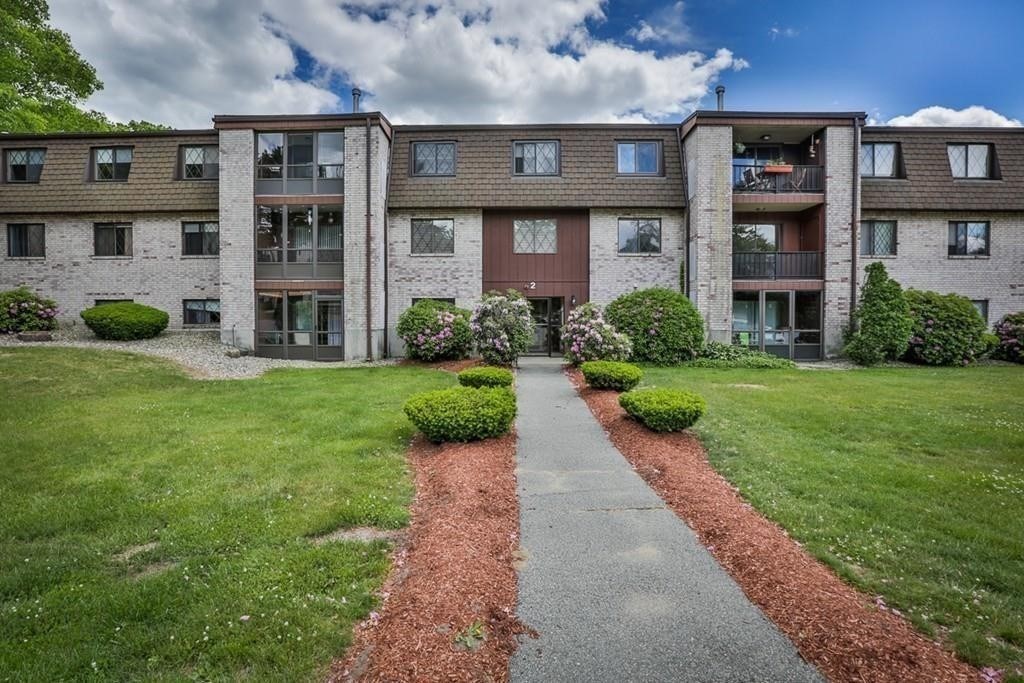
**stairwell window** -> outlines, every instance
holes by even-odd
[[[93,180],[100,182],[124,182],[128,180],[133,159],[133,147],[108,147],[106,148],[96,148],[92,149],[93,159]]]
[[[513,143],[513,174],[518,175],[558,175],[560,171],[560,144],[556,141],[524,141]]]
[[[456,164],[456,143],[450,141],[436,142],[412,142],[412,174],[419,176],[454,176]]]
[[[540,219],[538,220],[514,220],[513,225],[513,252],[517,254],[557,254],[557,221],[550,219]]]
[[[988,222],[950,222],[948,233],[948,256],[990,256],[990,226]]]
[[[9,183],[38,183],[45,163],[46,149],[14,149],[6,151],[6,173],[5,180]]]
[[[860,254],[867,256],[895,256],[897,252],[896,228],[896,221],[862,221],[861,225],[860,240]]]
[[[100,223],[94,225],[94,255],[101,257],[132,257],[132,225],[128,223]]]
[[[620,218],[618,222],[618,253],[623,255],[636,254],[661,254],[661,219],[649,218],[632,219]]]
[[[9,224],[7,228],[8,250],[8,256],[12,258],[45,258],[45,226],[41,224]]]
[[[994,177],[994,166],[991,145],[987,144],[947,144],[947,152],[952,174],[956,178],[981,179],[989,179]]]
[[[897,165],[898,145],[894,143],[862,143],[860,151],[860,169],[862,177],[871,177],[892,178],[897,176]]]

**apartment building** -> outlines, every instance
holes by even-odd
[[[969,296],[990,323],[1024,306],[1024,130],[869,127],[862,112],[773,112],[697,111],[679,124],[591,124],[394,126],[379,112],[349,114],[269,116],[215,116],[213,130],[91,135],[0,135],[3,159],[0,187],[0,288],[25,284],[58,301],[69,323],[85,308],[107,301],[134,300],[168,311],[173,329],[217,328],[224,342],[263,356],[323,360],[374,358],[403,353],[394,325],[402,312],[420,298],[445,299],[468,308],[487,290],[516,288],[530,299],[537,325],[533,353],[557,354],[559,327],[570,309],[589,300],[603,304],[632,289],[657,286],[683,289],[704,316],[709,337],[807,361],[838,353],[867,263],[881,259],[902,285]]]

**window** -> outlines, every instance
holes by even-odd
[[[311,179],[313,175],[314,158],[313,160],[314,138],[313,133],[289,133],[287,137],[287,178]]]
[[[643,218],[639,219],[618,219],[618,254],[657,254],[661,252],[661,223],[660,219]]]
[[[125,303],[132,303],[135,301],[132,299],[94,299],[94,305],[98,306],[110,304]]]
[[[257,140],[257,178],[264,179],[283,179],[284,147],[284,135],[280,133],[259,133]]]
[[[342,207],[337,205],[318,205],[317,260],[321,263],[339,263],[343,261],[343,216]]]
[[[257,207],[256,253],[258,262],[271,263],[278,263],[282,262],[283,236],[283,224],[284,208],[280,206],[261,206]]]
[[[656,141],[617,142],[617,170],[618,174],[657,175],[661,170],[661,143]]]
[[[219,254],[219,226],[217,222],[183,222],[182,226],[183,238],[183,255],[190,256],[214,256]]]
[[[283,292],[259,292],[257,296],[257,315],[258,345],[281,345],[284,341],[283,337],[284,327],[283,323],[284,313],[284,297]]]
[[[898,147],[896,143],[862,143],[860,150],[860,172],[862,177],[896,177],[897,162],[896,164]]]
[[[454,219],[412,219],[411,224],[411,254],[454,254]]]
[[[515,142],[513,146],[513,172],[517,175],[556,175],[560,172],[559,145],[558,141],[531,141],[529,142]]]
[[[514,220],[513,225],[513,252],[519,254],[533,253],[538,254],[552,254],[557,253],[557,222],[552,219],[540,219],[538,220]]]
[[[950,222],[948,236],[948,256],[988,256],[990,252],[989,235],[989,222]]]
[[[779,225],[771,224],[736,224],[733,228],[733,253],[772,253],[777,251],[777,237]]]
[[[187,299],[183,301],[183,323],[186,325],[216,325],[220,323],[220,301],[217,299],[196,300],[198,299]]]
[[[988,321],[988,307],[989,303],[988,300],[972,300],[971,302],[987,325]]]
[[[109,147],[107,148],[94,148],[93,153],[93,180],[104,182],[108,181],[121,182],[128,180],[133,159],[133,147]]]
[[[313,206],[287,206],[287,251],[289,263],[313,263]]]
[[[948,157],[953,177],[959,178],[967,178],[984,179],[993,177],[993,168],[990,144],[948,144],[947,149]]]
[[[412,144],[412,174],[417,175],[455,175],[455,142],[417,142]]]
[[[94,256],[115,256],[119,257],[132,255],[132,224],[125,224],[106,223],[108,224],[94,224]]]
[[[198,146],[182,146],[181,151],[182,166],[181,173],[181,178],[186,180],[201,179],[217,179],[219,175],[219,150],[217,145],[202,145]]]
[[[344,134],[340,132],[322,132],[317,135],[317,157],[318,179],[343,179],[344,159]]]
[[[7,150],[6,155],[6,182],[11,183],[34,183],[39,182],[45,159],[46,149],[19,149],[17,150]]]
[[[343,262],[344,249],[343,240],[343,214],[341,205],[293,205],[283,206],[261,205],[256,208],[256,262],[263,264],[279,264],[283,263],[307,265],[318,263],[328,263],[339,264]]]
[[[862,221],[861,225],[860,242],[860,254],[868,256],[892,256],[897,254],[896,227],[896,221]]]
[[[412,298],[411,302],[413,306],[422,301],[432,301],[454,305],[456,301],[454,297],[450,298],[440,297],[420,297],[418,298]]]
[[[45,228],[43,224],[9,224],[7,228],[8,250],[8,256],[14,258],[45,258]]]

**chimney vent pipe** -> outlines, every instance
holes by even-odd
[[[361,90],[358,88],[353,88],[351,92],[352,96],[352,113],[358,113],[359,111],[360,100],[361,94]]]
[[[717,111],[724,111],[725,107],[724,97],[725,95],[725,87],[721,85],[718,85],[715,90],[717,97]]]

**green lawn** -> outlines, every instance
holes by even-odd
[[[870,595],[881,594],[925,632],[947,639],[962,657],[975,664],[1024,669],[1024,367],[988,366],[949,369],[901,368],[847,371],[646,369],[644,384],[692,389],[706,396],[709,411],[697,428],[715,467],[760,511],[786,528],[815,555]]]
[[[401,402],[412,392],[451,385],[451,375],[414,367],[274,371],[257,380],[195,382],[166,362],[126,354],[77,350],[25,348],[0,351],[0,680],[303,680],[317,677],[350,640],[352,625],[366,615],[388,567],[385,543],[310,543],[306,537],[345,526],[370,525],[393,528],[407,524],[411,489],[403,451],[412,430],[401,411]],[[156,544],[126,560],[116,557],[128,548]]]

